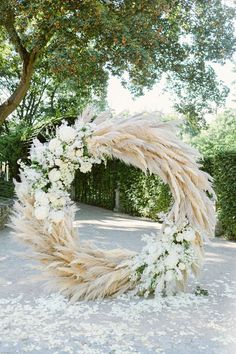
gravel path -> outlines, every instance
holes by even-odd
[[[47,293],[40,282],[35,277],[37,271],[33,269],[34,262],[23,258],[18,254],[25,249],[13,240],[8,229],[0,230],[0,354],[32,353],[51,354],[71,353],[86,354],[130,354],[134,353],[149,354],[157,353],[176,354],[236,354],[236,243],[215,239],[207,248],[207,258],[200,282],[201,286],[209,291],[209,296],[194,296],[194,289],[197,284],[192,281],[187,293],[172,298],[154,299],[130,299],[126,296],[115,300],[108,299],[103,301],[70,303],[60,295]],[[159,224],[89,206],[80,205],[81,209],[78,213],[80,237],[84,239],[94,239],[101,247],[124,247],[135,250],[141,249],[142,245],[140,238],[142,234],[158,230]]]

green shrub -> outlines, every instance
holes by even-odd
[[[217,203],[217,212],[219,221],[225,237],[236,240],[236,151],[226,151],[220,152],[214,156],[213,161],[213,169],[214,185],[218,200]]]
[[[115,162],[109,160],[107,169],[104,164],[98,165],[94,165],[91,172],[84,174],[77,170],[74,183],[75,194],[74,198],[76,200],[84,203],[102,207],[113,210],[115,203],[115,192],[117,177],[117,169],[112,167],[115,166]]]
[[[85,174],[78,172],[75,179],[75,200],[113,210],[115,203],[115,190],[119,182],[120,188],[120,206],[122,211],[131,215],[142,216],[157,220],[157,214],[161,211],[167,212],[171,203],[171,194],[168,186],[163,184],[159,177],[153,175],[145,174],[132,166],[128,166],[117,160],[107,161],[107,166],[103,165],[94,166],[91,173]],[[214,187],[218,198],[217,205],[218,218],[222,227],[225,236],[230,239],[236,239],[236,152],[232,151],[217,152],[213,157],[205,157],[203,161],[203,169],[214,177]]]
[[[151,175],[147,174],[147,175],[135,168],[130,166],[128,167],[123,164],[120,170],[120,190],[121,210],[132,215],[148,217],[154,220],[157,220],[157,214],[162,211],[166,212],[169,208],[171,200],[171,196],[169,188],[167,185],[163,184],[158,176]]]
[[[78,201],[110,209],[114,209],[115,205],[115,189],[119,183],[120,189],[120,211],[133,215],[148,217],[155,220],[157,219],[157,214],[161,211],[167,211],[170,205],[171,197],[169,187],[163,184],[157,176],[146,175],[138,169],[131,166],[128,166],[117,160],[109,160],[106,166],[102,165],[94,166],[91,173],[83,174],[81,172],[77,172],[74,184],[75,188],[75,200]]]
[[[1,178],[0,179],[0,197],[7,198],[12,198],[14,195],[14,185],[12,181],[6,181]]]

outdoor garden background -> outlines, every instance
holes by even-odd
[[[235,33],[235,7],[233,1],[212,0],[207,2],[197,1],[85,1],[37,0],[33,1],[1,0],[0,5],[0,229],[4,228],[10,214],[14,197],[13,179],[19,180],[19,159],[27,160],[30,143],[36,137],[43,141],[52,136],[57,125],[65,119],[71,125],[86,106],[93,105],[98,112],[109,109],[115,114],[112,101],[122,101],[121,90],[117,92],[111,83],[115,76],[137,101],[141,95],[147,96],[148,90],[156,90],[158,96],[155,106],[156,111],[160,102],[162,112],[158,113],[162,120],[179,120],[179,135],[183,140],[197,148],[202,154],[202,169],[213,176],[213,183],[217,196],[216,206],[217,219],[216,236],[235,242],[236,238],[236,107],[236,67],[234,56],[236,46]],[[143,217],[159,222],[158,213],[167,211],[171,203],[169,188],[158,177],[145,174],[116,160],[111,160],[105,165],[94,166],[91,173],[77,172],[71,192],[74,201],[87,204],[138,217]],[[169,92],[168,109],[163,108],[162,96],[166,97]],[[152,110],[147,100],[143,108]],[[230,71],[225,84],[223,75]],[[128,107],[123,114],[129,116]],[[123,91],[124,99],[128,91]]]

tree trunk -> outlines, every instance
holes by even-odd
[[[17,87],[10,97],[4,102],[0,105],[0,126],[4,123],[5,119],[14,111],[23,99],[25,96],[30,86],[30,82],[34,71],[34,65],[36,61],[38,55],[37,51],[33,50],[31,53],[27,53],[24,57],[23,63],[23,67],[21,79]]]

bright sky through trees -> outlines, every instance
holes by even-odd
[[[160,83],[154,86],[152,90],[146,91],[145,95],[134,99],[133,98],[130,92],[121,85],[121,80],[112,76],[109,81],[108,94],[108,102],[110,107],[117,113],[127,110],[132,113],[143,111],[151,111],[155,110],[160,111],[164,113],[170,113],[174,111],[173,106],[173,100],[171,99],[171,95],[164,91],[165,83],[163,79]],[[234,65],[232,62],[228,62],[223,66],[216,64],[215,63],[214,67],[220,79],[230,88],[230,92],[227,98],[226,103],[226,107],[231,108],[236,108],[236,76],[236,72],[233,72]]]

